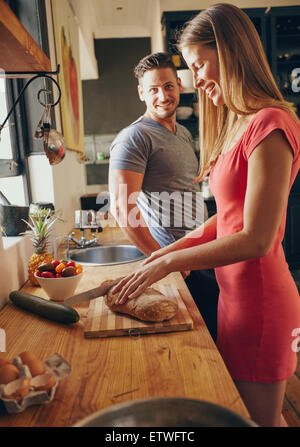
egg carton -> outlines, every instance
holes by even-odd
[[[37,391],[31,390],[27,396],[25,396],[19,403],[15,400],[3,397],[3,391],[6,385],[0,385],[0,399],[3,403],[8,413],[19,413],[24,411],[28,406],[35,405],[46,404],[53,400],[57,387],[60,381],[61,380],[69,375],[71,371],[71,365],[62,357],[58,353],[54,353],[51,357],[43,361],[46,369],[46,373],[53,373],[55,380],[55,385],[51,388],[49,392],[45,391]],[[19,369],[20,377],[24,377],[33,378],[27,365],[23,363],[20,357],[16,356],[13,360],[13,364]]]

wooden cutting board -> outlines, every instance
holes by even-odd
[[[159,333],[177,331],[184,331],[193,329],[193,322],[177,288],[172,285],[157,285],[154,287],[164,294],[177,301],[178,307],[178,313],[170,320],[162,322],[145,322],[130,316],[113,312],[107,307],[102,297],[92,300],[90,304],[84,331],[85,338],[98,338],[130,335],[131,336],[136,336],[143,334]]]

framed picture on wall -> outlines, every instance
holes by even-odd
[[[69,4],[68,0],[52,0],[52,6],[54,30],[56,52],[57,64],[60,64],[59,83],[62,91],[61,104],[62,126],[67,148],[73,150],[80,152],[84,152],[84,133],[83,116],[82,87],[80,74],[79,37],[79,28]]]

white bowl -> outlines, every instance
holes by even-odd
[[[39,284],[44,290],[52,301],[62,301],[67,298],[74,295],[74,293],[83,275],[83,272],[75,276],[56,278],[43,278],[36,275],[36,272],[34,275],[37,280]]]
[[[191,107],[181,106],[177,108],[177,112],[176,113],[177,119],[182,120],[188,119],[193,113],[193,108]]]

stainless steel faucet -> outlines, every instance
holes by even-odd
[[[95,228],[96,230],[99,226],[96,221],[96,217],[95,212],[94,210],[76,210],[75,213],[75,228],[84,229],[90,229]]]
[[[80,248],[84,248],[96,245],[99,243],[97,236],[91,239],[86,239],[86,230],[89,229],[93,232],[97,231],[101,233],[102,229],[101,224],[97,223],[95,211],[93,210],[75,210],[75,228],[82,230],[82,236],[80,240],[74,237],[74,232],[67,236],[68,248],[69,251],[69,243],[71,240]]]

